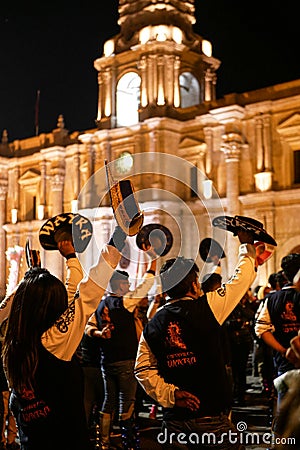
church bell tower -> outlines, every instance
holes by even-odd
[[[104,43],[103,56],[94,61],[94,66],[98,72],[98,111],[96,123],[99,129],[108,129],[133,125],[153,117],[168,117],[183,121],[195,118],[199,107],[203,102],[215,100],[216,72],[221,62],[212,57],[211,44],[192,31],[195,22],[194,9],[194,0],[185,1],[175,0],[120,0],[118,9],[120,33]]]

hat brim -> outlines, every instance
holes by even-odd
[[[91,239],[93,231],[91,222],[85,217],[79,214],[67,213],[62,213],[46,221],[41,228],[39,232],[39,240],[42,247],[46,250],[58,250],[57,242],[55,238],[55,235],[57,231],[65,229],[72,237],[73,245],[76,252],[81,253],[85,250]]]
[[[136,237],[136,243],[139,249],[144,250],[149,247],[152,246],[156,254],[160,256],[165,256],[170,250],[173,244],[173,236],[168,228],[160,224],[152,223],[153,224],[148,224],[142,227]],[[151,236],[157,236],[161,242],[161,245],[156,245],[151,242]],[[154,235],[152,234],[154,231]]]
[[[205,238],[200,242],[199,251],[202,260],[205,262],[210,263],[214,261],[210,257],[216,256],[220,259],[225,258],[226,256],[221,246],[217,241],[212,238]]]
[[[273,237],[266,232],[262,227],[257,226],[254,222],[258,223],[260,222],[254,221],[250,218],[242,216],[237,216],[233,217],[229,216],[219,216],[214,218],[212,222],[213,226],[232,232],[236,236],[239,230],[243,230],[252,233],[255,241],[261,241],[272,245],[277,246],[277,244]]]

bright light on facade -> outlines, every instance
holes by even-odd
[[[173,30],[172,35],[173,39],[177,44],[181,44],[182,42],[182,32],[179,28],[175,27],[173,27]]]
[[[205,199],[210,199],[212,196],[212,180],[208,179],[204,180],[203,181],[203,195]]]
[[[18,220],[18,210],[16,208],[12,208],[14,209],[11,209],[11,222],[14,224],[16,224]]]
[[[203,40],[202,43],[202,51],[206,56],[211,57],[212,55],[212,45],[209,41],[205,40]]]
[[[38,220],[43,220],[44,218],[44,205],[40,204],[39,204],[37,208],[37,216]]]
[[[270,190],[272,186],[272,172],[266,171],[265,172],[261,172],[254,175],[255,179],[255,184],[258,191],[264,192]]]
[[[157,41],[162,42],[166,41],[169,33],[168,32],[168,27],[164,26],[158,26],[157,28],[156,39]]]
[[[115,48],[115,45],[113,40],[109,40],[105,42],[104,47],[104,56],[107,57],[111,56],[114,52]]]
[[[141,30],[140,31],[139,36],[139,40],[141,44],[146,44],[150,39],[151,34],[150,33],[150,27],[146,27]]]

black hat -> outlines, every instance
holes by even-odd
[[[72,240],[76,252],[80,253],[84,251],[89,243],[92,236],[93,230],[91,222],[85,217],[77,213],[76,214],[70,213],[63,213],[53,217],[43,224],[39,232],[39,238],[41,246],[46,250],[58,250],[57,243],[63,240]]]
[[[108,162],[105,159],[106,174],[111,204],[114,214],[114,216],[118,224],[125,233],[130,236],[136,235],[140,230],[143,224],[144,218],[144,214],[140,209],[138,202],[136,198],[134,188],[132,183],[129,179],[121,180],[115,182],[113,179]]]
[[[152,246],[156,254],[160,256],[163,256],[167,254],[171,248],[173,243],[173,237],[171,233],[168,228],[160,224],[154,223],[143,226],[139,232],[136,237],[136,244],[141,250],[145,250],[144,245],[147,249],[150,246]]]
[[[234,217],[228,216],[219,216],[213,219],[212,224],[216,227],[232,232],[236,237],[238,230],[242,230],[253,233],[254,239],[256,241],[261,241],[272,245],[277,246],[277,244],[273,237],[269,235],[263,227],[262,223],[254,219],[248,217],[235,215]]]
[[[200,243],[199,250],[201,258],[203,261],[208,263],[213,262],[211,258],[211,257],[216,255],[219,259],[223,258],[227,257],[226,256],[221,246],[217,241],[212,238],[204,238]]]

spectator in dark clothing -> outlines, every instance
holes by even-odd
[[[134,367],[139,337],[143,329],[143,324],[139,316],[138,304],[142,302],[149,290],[153,286],[156,266],[156,258],[152,259],[149,268],[144,275],[142,281],[134,291],[130,291],[129,274],[124,271],[116,270],[110,280],[110,294],[103,298],[94,314],[89,319],[85,332],[90,336],[98,338],[101,349],[101,365],[104,384],[104,401],[101,409],[100,418],[101,450],[110,449],[110,431],[114,413],[119,411],[119,422],[122,434],[123,449],[134,449],[139,447],[139,441],[134,413],[136,396],[137,382],[134,376]],[[154,258],[158,256],[148,251],[148,254]]]
[[[10,405],[17,422],[20,441],[22,450],[64,450],[68,449],[81,450],[91,448],[84,408],[84,394],[83,373],[76,355],[88,318],[98,305],[111,276],[120,259],[120,253],[113,244],[117,232],[116,228],[108,245],[104,247],[95,266],[90,268],[88,276],[82,281],[82,268],[75,254],[75,249],[71,240],[59,241],[57,245],[61,255],[66,258],[67,272],[67,289],[61,281],[46,269],[35,267],[29,269],[18,286],[13,298],[7,328],[3,342],[3,362],[7,379],[11,390]]]
[[[281,265],[285,276],[289,281],[281,289],[270,294],[258,316],[255,326],[255,332],[260,337],[273,349],[274,359],[274,363],[278,376],[279,376],[296,367],[286,359],[286,352],[290,345],[291,339],[295,337],[300,329],[300,293],[297,292],[293,284],[293,279],[300,267],[300,253],[293,253],[282,258]],[[278,406],[284,393],[278,392]]]
[[[84,400],[85,410],[91,438],[95,440],[95,427],[99,424],[100,412],[103,401],[104,395],[103,381],[100,362],[100,347],[99,338],[91,337],[84,333],[79,348],[81,364],[83,368],[84,378]]]
[[[249,356],[253,348],[253,322],[255,313],[252,306],[247,293],[246,293],[228,318],[226,322],[230,345],[231,358],[231,362],[233,381],[234,403],[241,405],[245,404],[245,395],[247,387],[247,368]]]
[[[223,349],[223,353],[226,370],[231,387],[233,391],[233,381],[231,359],[231,353],[229,337],[226,322],[222,326],[222,340],[221,338]],[[215,273],[209,273],[204,276],[201,283],[201,288],[204,293],[211,292],[218,289],[222,287],[222,277],[219,273],[213,272]],[[227,408],[230,409],[232,408]]]
[[[271,396],[273,389],[273,380],[275,376],[275,370],[273,360],[273,351],[271,347],[265,343],[263,339],[255,335],[254,338],[255,342],[254,353],[254,360],[257,365],[258,373],[259,377],[262,384],[262,392],[267,395]],[[276,272],[270,275],[268,279],[268,289],[265,288],[262,293],[262,298],[259,298],[260,302],[257,310],[255,316],[255,323],[262,309],[267,298],[275,292],[280,289],[280,285],[278,281],[278,273]]]
[[[136,377],[148,394],[163,407],[163,419],[160,437],[164,449],[173,449],[208,448],[206,437],[209,432],[219,441],[218,450],[240,450],[244,448],[240,442],[228,443],[230,431],[235,432],[235,428],[225,411],[231,403],[231,393],[222,352],[221,333],[221,326],[247,290],[255,278],[256,256],[255,247],[245,242],[253,243],[253,236],[238,229],[238,238],[246,244],[240,245],[240,259],[233,277],[221,288],[205,294],[201,291],[198,275],[199,269],[193,260],[179,257],[165,261],[160,271],[162,289],[167,295],[167,303],[159,309],[145,327],[140,340],[135,367]],[[191,442],[190,438],[198,436],[198,445]]]
[[[274,423],[274,433],[285,436],[285,428],[283,424],[286,420],[284,416],[289,408],[286,408],[286,393],[288,399],[295,399],[296,391],[289,389],[290,385],[290,380],[294,378],[295,362],[290,356],[288,351],[291,341],[298,336],[300,328],[300,293],[295,287],[293,283],[294,278],[300,268],[300,253],[291,253],[282,258],[281,264],[284,274],[289,281],[280,290],[276,291],[268,297],[257,319],[255,327],[255,332],[259,336],[273,349],[274,359],[274,365],[277,372],[277,376],[274,380],[274,385],[277,392],[277,408]],[[296,444],[299,449],[300,441]]]

